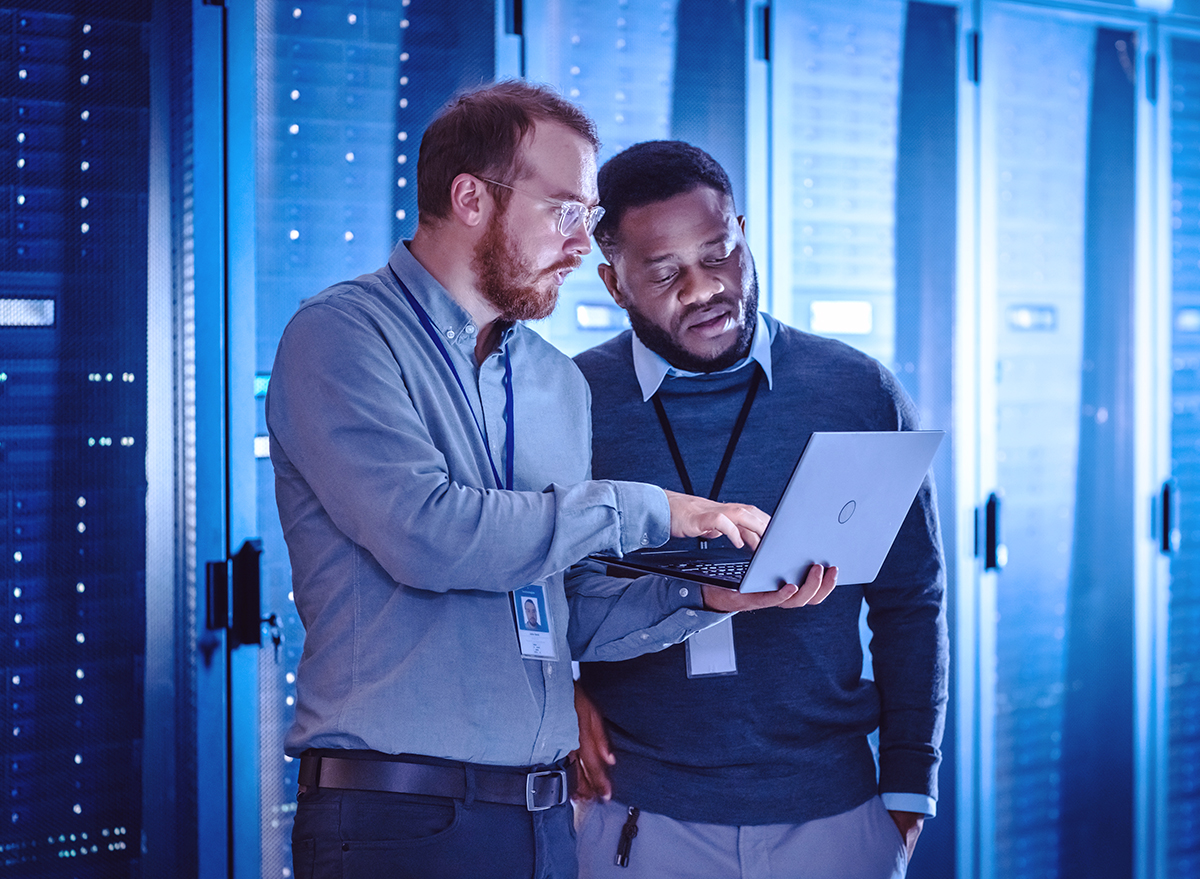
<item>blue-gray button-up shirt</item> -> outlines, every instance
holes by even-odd
[[[292,756],[310,747],[409,753],[499,765],[528,765],[557,761],[578,744],[570,659],[622,659],[674,644],[722,617],[702,610],[700,589],[660,578],[610,579],[593,566],[569,567],[589,553],[661,545],[669,535],[669,509],[662,490],[636,482],[590,481],[590,390],[573,362],[520,323],[505,330],[498,350],[477,366],[473,320],[400,243],[389,264],[427,312],[462,382],[464,393],[387,268],[335,286],[303,303],[282,334],[269,386],[267,416],[278,506],[292,565],[294,599],[307,634],[297,674],[296,718],[285,745]],[[544,584],[556,636],[556,662],[521,658],[508,592],[530,583]],[[514,491],[497,490],[487,449],[501,475],[505,473],[505,355],[511,359],[514,397]],[[569,643],[567,591],[575,596]]]

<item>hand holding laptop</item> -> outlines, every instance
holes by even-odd
[[[693,537],[716,538],[724,535],[738,548],[745,546],[756,549],[770,519],[768,515],[754,505],[733,503],[721,503],[686,494],[665,490],[670,507],[671,519],[670,529],[672,537]]]
[[[752,593],[743,593],[726,587],[704,584],[702,588],[705,609],[720,612],[731,612],[750,611],[772,607],[787,609],[819,604],[832,592],[837,583],[837,566],[824,567],[815,564],[810,567],[802,585],[786,584],[776,591]]]
[[[698,497],[665,490],[671,508],[671,531],[673,537],[695,537],[716,538],[725,534],[737,548],[756,549],[771,517],[752,504],[720,503]],[[803,585],[787,584],[772,592],[742,593],[718,586],[703,585],[704,607],[709,610],[724,612],[748,611],[770,607],[791,608],[820,603],[836,586],[837,567],[810,566]]]

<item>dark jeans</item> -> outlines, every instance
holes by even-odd
[[[294,874],[297,879],[527,879],[577,879],[572,807],[569,803],[531,814],[526,807],[395,793],[325,789],[312,789],[300,795],[292,836]]]

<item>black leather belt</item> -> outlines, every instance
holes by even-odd
[[[521,772],[508,772],[471,765],[431,765],[399,760],[353,759],[325,756],[301,755],[298,784],[309,787],[392,792],[465,799],[468,792],[468,770],[472,778],[473,798],[486,802],[524,806],[530,811],[540,811],[566,803],[568,794],[567,774],[563,769]]]

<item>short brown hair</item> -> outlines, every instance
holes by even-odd
[[[417,174],[418,222],[425,222],[434,218],[446,219],[450,214],[450,187],[455,177],[463,173],[492,178],[507,183],[520,176],[517,153],[521,140],[540,122],[554,122],[564,125],[582,137],[598,152],[599,142],[594,123],[580,108],[562,98],[548,87],[531,85],[520,80],[506,80],[463,93],[452,99],[430,124],[423,135],[419,151]],[[511,190],[493,187],[493,193],[503,207]]]

